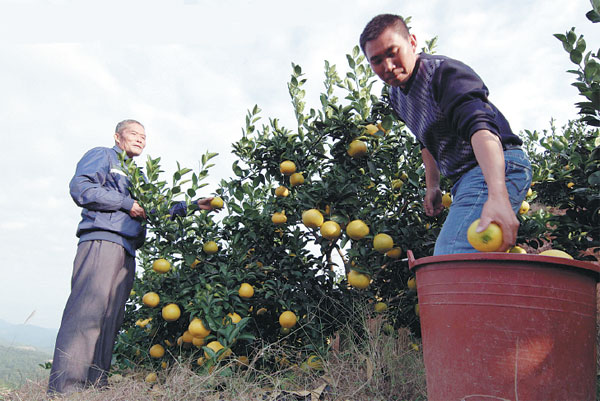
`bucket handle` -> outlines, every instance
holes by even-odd
[[[416,260],[412,251],[413,250],[407,250],[407,254],[409,266],[409,267],[411,270],[414,264],[415,264]]]

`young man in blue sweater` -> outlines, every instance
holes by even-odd
[[[503,230],[503,242],[499,251],[504,251],[515,244],[519,224],[516,214],[531,183],[531,166],[520,146],[523,142],[512,131],[504,116],[488,99],[488,90],[479,76],[467,65],[447,57],[417,52],[417,39],[408,29],[403,19],[397,15],[383,14],[374,18],[368,23],[360,37],[360,44],[373,70],[390,88],[390,102],[397,116],[417,138],[421,146],[426,179],[425,211],[430,217],[439,214],[443,209],[439,184],[441,173],[453,181],[453,201],[446,220],[435,245],[434,255],[477,252],[467,241],[467,229],[474,220],[481,218],[478,231],[484,230],[493,221]]]
[[[146,212],[129,193],[129,180],[122,171],[118,155],[124,151],[128,158],[138,157],[146,146],[146,134],[143,125],[134,120],[125,120],[118,124],[114,135],[115,143],[114,148],[96,147],[87,152],[78,163],[75,174],[70,183],[70,194],[77,205],[82,208],[82,218],[77,230],[79,241],[72,274],[71,292],[65,308],[56,342],[48,389],[49,394],[75,392],[89,385],[106,386],[115,339],[123,320],[124,308],[132,287],[135,274],[135,251],[144,243],[145,231],[142,222],[146,217]],[[186,214],[185,202],[181,202],[172,207],[171,214]],[[211,197],[196,201],[199,209],[210,210]]]

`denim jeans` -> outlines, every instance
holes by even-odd
[[[469,243],[467,239],[467,229],[473,221],[480,218],[483,206],[488,197],[488,189],[481,168],[477,165],[459,178],[451,190],[453,200],[446,219],[435,244],[434,255],[462,253],[473,253],[478,252]],[[512,208],[517,213],[531,184],[532,175],[530,162],[522,149],[518,148],[504,151],[505,165],[505,180]]]

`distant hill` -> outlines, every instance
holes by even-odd
[[[17,388],[23,385],[27,380],[31,380],[35,381],[48,378],[49,371],[39,366],[44,364],[53,357],[50,353],[35,350],[30,347],[21,346],[17,347],[8,347],[0,345],[0,388]]]
[[[57,330],[44,328],[27,324],[21,324],[17,325],[9,323],[0,319],[0,345],[8,347],[25,346],[33,347],[37,350],[48,353],[52,353],[53,351],[57,333]]]

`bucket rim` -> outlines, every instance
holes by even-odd
[[[499,252],[487,252],[465,253],[431,256],[415,259],[412,249],[407,251],[409,270],[415,270],[425,265],[444,262],[488,260],[501,261],[515,261],[541,263],[573,268],[582,269],[595,273],[597,279],[600,279],[600,263],[597,262],[583,261],[552,256],[548,256],[536,254],[523,254]]]

